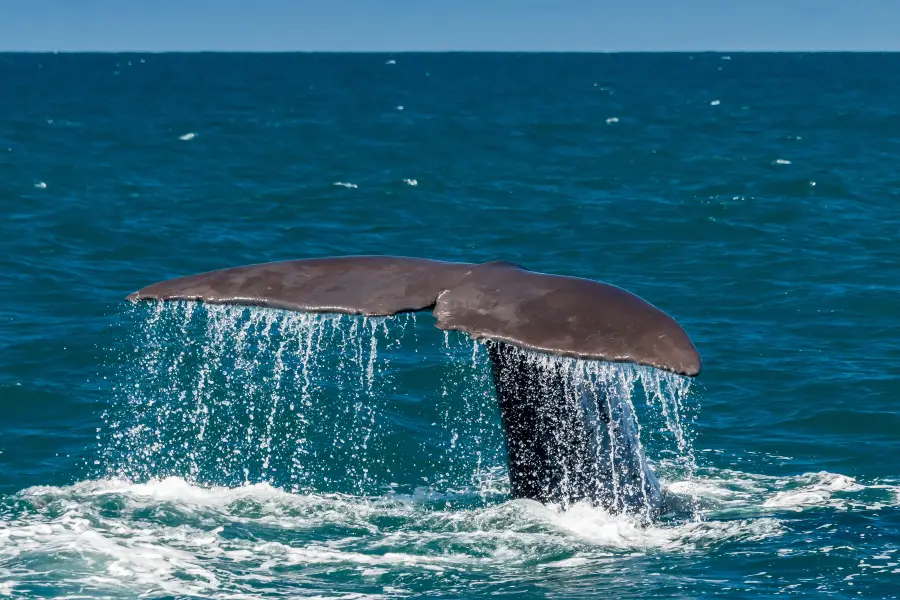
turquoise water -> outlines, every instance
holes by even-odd
[[[0,55],[0,343],[0,597],[182,598],[540,597],[897,597],[900,586],[900,413],[897,409],[900,228],[900,56],[868,54],[470,55],[6,55]],[[568,509],[509,499],[500,426],[485,349],[459,333],[443,336],[427,313],[384,320],[314,318],[271,311],[125,304],[124,295],[160,279],[217,268],[280,259],[373,252],[465,261],[511,260],[536,270],[600,279],[630,289],[667,311],[686,328],[704,358],[704,370],[684,399],[643,393],[642,372],[627,369],[647,455],[668,491],[687,500],[682,510],[651,526],[583,505]]]

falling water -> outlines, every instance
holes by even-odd
[[[684,401],[688,392],[688,380],[647,367],[560,357],[530,351],[496,343],[491,353],[497,367],[498,399],[505,413],[513,492],[568,507],[579,501],[588,500],[616,513],[631,513],[649,520],[674,507],[672,502],[667,502],[655,471],[648,460],[645,444],[660,449],[659,434],[667,434],[678,458],[674,463],[682,480],[691,480],[695,472],[694,458],[682,415],[688,412]],[[644,390],[645,405],[637,406],[633,398],[638,385]]]
[[[100,474],[138,481],[175,475],[193,483],[232,486],[263,481],[290,491],[334,491],[372,496],[404,485],[413,490],[420,484],[452,494],[472,491],[483,500],[508,493],[504,443],[485,345],[455,333],[441,333],[410,314],[379,318],[297,313],[266,309],[176,302],[136,306],[132,314],[139,320],[130,343],[135,347],[115,395],[120,401],[106,412],[98,440]],[[643,478],[665,466],[668,475],[683,481],[693,475],[687,379],[646,368],[564,358],[519,351],[541,369],[559,368],[567,374],[567,388],[580,396],[584,419],[597,421],[604,409],[619,433],[596,437],[597,461],[609,463],[616,502],[624,502],[633,491],[624,483],[627,470],[614,465],[637,465]],[[425,416],[432,430],[421,431],[409,423]],[[674,456],[663,463],[649,463],[646,456]]]

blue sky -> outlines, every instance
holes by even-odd
[[[286,51],[521,50],[525,51],[726,50],[900,50],[900,0],[547,0],[6,0],[0,0],[0,51],[120,51],[211,50]]]

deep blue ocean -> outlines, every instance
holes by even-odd
[[[900,54],[132,54],[0,56],[0,598],[476,598],[501,594],[513,598],[896,597],[900,595],[900,349]],[[661,402],[636,388],[633,395],[646,453],[665,488],[690,500],[688,509],[650,525],[581,504],[566,509],[510,498],[501,425],[484,346],[459,333],[443,334],[428,313],[379,319],[317,317],[267,310],[124,302],[126,294],[161,279],[249,263],[348,254],[389,254],[471,262],[508,259],[531,269],[606,281],[633,291],[675,317],[703,356],[704,370],[685,396]]]

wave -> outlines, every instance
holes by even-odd
[[[844,475],[824,472],[782,478],[717,469],[692,482],[670,482],[668,492],[685,495],[687,486],[707,506],[699,519],[649,526],[581,503],[565,511],[524,499],[465,509],[465,494],[437,494],[425,486],[410,494],[390,493],[379,496],[292,493],[264,483],[231,487],[195,485],[175,477],[137,483],[112,478],[83,481],[66,487],[31,487],[3,500],[0,512],[0,594],[34,597],[34,589],[46,589],[47,573],[54,572],[52,587],[59,594],[84,594],[242,598],[270,597],[298,593],[343,598],[328,591],[328,581],[337,575],[352,580],[357,589],[378,580],[379,596],[402,596],[428,585],[481,575],[491,578],[526,579],[534,569],[609,568],[609,560],[624,561],[649,554],[692,554],[733,542],[774,539],[786,532],[778,510],[842,509],[855,504],[886,507],[900,505],[900,485],[882,482],[864,485]]]

